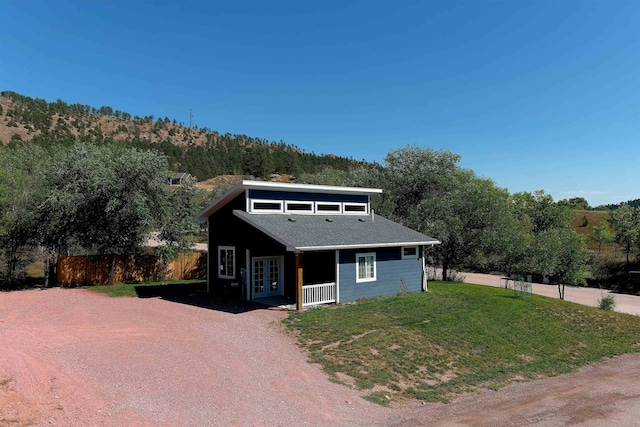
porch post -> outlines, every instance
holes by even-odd
[[[296,280],[296,309],[300,312],[303,308],[303,275],[302,256],[302,252],[296,252],[295,255]]]

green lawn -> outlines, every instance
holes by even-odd
[[[416,293],[367,300],[353,304],[315,309],[292,314],[284,322],[288,329],[297,335],[300,345],[309,351],[310,361],[321,364],[333,381],[370,391],[366,398],[381,404],[409,397],[432,401],[446,401],[454,395],[483,388],[495,389],[516,381],[530,380],[565,373],[608,356],[640,351],[640,317],[604,311],[567,302],[534,295],[518,298],[511,290],[458,283],[429,282],[429,293]]]
[[[106,285],[98,286],[86,286],[85,288],[93,291],[105,293],[112,297],[149,297],[175,295],[190,293],[206,290],[206,282],[199,279],[194,280],[174,280],[158,282],[146,282],[134,284],[121,283],[117,283],[111,286]]]

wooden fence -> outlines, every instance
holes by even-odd
[[[116,255],[115,282],[134,283],[144,281],[179,280],[188,279],[205,279],[207,274],[206,261],[207,253],[195,252],[181,256],[173,262],[166,263],[154,255]],[[108,256],[59,256],[57,262],[57,286],[67,287],[106,284],[108,280],[109,267]]]

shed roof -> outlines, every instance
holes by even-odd
[[[440,244],[438,240],[377,215],[315,215],[293,214],[288,215],[278,214],[251,214],[243,211],[233,210],[234,215],[284,245],[288,251],[334,250],[338,249],[386,247],[394,247],[414,245],[431,245]]]
[[[183,172],[176,172],[171,175],[171,179],[183,179],[191,176],[190,174]]]

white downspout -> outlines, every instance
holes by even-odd
[[[336,296],[336,304],[339,304],[340,300],[340,295],[339,274],[340,270],[339,263],[339,250],[335,250],[335,274]]]
[[[426,258],[425,253],[426,247],[424,244],[422,247],[422,266],[423,280],[423,284],[422,288],[423,292],[428,292],[428,279],[427,275]]]

